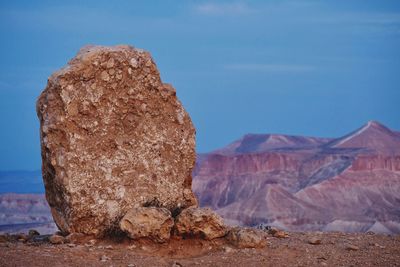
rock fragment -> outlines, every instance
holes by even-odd
[[[28,232],[28,236],[31,238],[35,236],[39,236],[40,234],[37,230],[33,229],[30,229]]]
[[[111,259],[111,258],[105,255],[102,255],[99,260],[102,262],[105,262]]]
[[[170,237],[170,235],[174,222],[171,216],[171,212],[167,208],[147,207],[140,207],[138,208],[134,208],[128,211],[128,212],[123,218],[120,223],[121,229],[127,233],[129,237],[133,239],[148,238],[156,242],[162,243],[167,241]]]
[[[200,237],[207,240],[211,240],[216,238],[225,236],[227,232],[227,229],[223,222],[222,218],[218,215],[208,208],[198,208],[192,207],[184,210],[176,217],[175,227],[177,234],[186,237]]]
[[[308,241],[308,243],[313,245],[317,245],[321,244],[321,239],[320,239],[316,237],[311,237]]]
[[[267,234],[263,231],[251,228],[234,228],[229,231],[229,232],[227,236],[227,240],[233,245],[239,248],[264,248],[267,244],[267,239],[266,241]]]
[[[273,237],[280,238],[288,238],[289,236],[290,235],[286,232],[281,230],[276,231],[274,234],[272,234]]]
[[[53,244],[63,244],[65,242],[65,238],[63,236],[57,235],[53,235],[49,237],[49,242]]]
[[[349,244],[346,246],[346,250],[351,251],[358,251],[359,249],[359,247],[351,244]]]

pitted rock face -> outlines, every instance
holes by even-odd
[[[102,47],[93,46],[83,48],[64,68],[56,72],[49,78],[47,86],[40,96],[37,103],[37,111],[41,126],[42,167],[47,199],[56,223],[63,232],[102,235],[118,227],[119,221],[130,208],[153,205],[167,208],[173,213],[182,208],[198,205],[191,189],[191,175],[195,160],[195,131],[190,118],[177,98],[173,87],[162,83],[158,70],[149,53],[129,46]]]
[[[192,207],[184,210],[176,217],[175,226],[175,230],[178,235],[185,237],[199,237],[207,240],[211,240],[217,238],[222,237],[226,235],[227,229],[226,225],[224,225],[222,218],[217,214],[208,208],[198,208]]]
[[[150,207],[140,207],[129,210],[123,218],[120,223],[120,229],[127,233],[129,237],[133,239],[148,238],[156,242],[162,243],[168,241],[170,237],[171,232],[174,222],[170,211],[164,208]]]

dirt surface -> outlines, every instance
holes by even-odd
[[[33,242],[13,241],[0,241],[0,266],[131,266],[261,266],[400,266],[400,236],[389,236],[369,234],[321,233],[289,233],[289,238],[268,237],[268,247],[261,249],[237,249],[228,244],[223,238],[211,241],[197,240],[183,240],[173,239],[164,244],[156,244],[145,240],[139,241],[121,240],[117,241],[105,240],[83,240],[73,243],[57,245],[53,245],[46,241]]]

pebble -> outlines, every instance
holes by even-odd
[[[18,234],[16,236],[18,241],[23,242],[27,241],[29,239],[27,235],[23,233]]]
[[[278,232],[278,229],[276,228],[272,227],[268,230],[268,234],[274,235],[274,234]]]
[[[53,244],[63,244],[65,242],[65,238],[63,236],[57,235],[53,235],[49,237],[49,242]]]
[[[277,238],[288,238],[288,234],[286,232],[282,231],[278,231],[274,233],[273,236]]]
[[[352,244],[346,246],[346,250],[353,251],[358,251],[359,249],[359,247],[354,245],[350,245]]]
[[[40,234],[37,230],[33,229],[30,229],[28,233],[28,236],[31,237],[35,236],[39,236]]]
[[[230,247],[224,247],[224,251],[227,253],[230,253],[234,250]]]
[[[104,255],[103,254],[100,258],[100,261],[104,262],[110,260],[110,258],[108,256]]]
[[[174,262],[171,266],[172,267],[182,267],[183,265],[178,262]]]
[[[313,245],[317,245],[321,244],[321,239],[314,237],[313,237],[309,239],[308,242],[308,243]]]
[[[136,245],[131,245],[127,248],[131,250],[132,250],[136,248]]]

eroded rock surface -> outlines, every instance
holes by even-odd
[[[174,224],[174,221],[171,215],[171,212],[165,208],[149,207],[140,207],[131,209],[123,218],[120,223],[121,229],[127,233],[129,237],[133,239],[148,238],[156,242],[162,243],[167,241],[170,237],[171,231]]]
[[[149,53],[129,46],[102,47],[93,46],[83,48],[64,68],[56,72],[49,78],[47,86],[37,101],[37,111],[41,126],[42,167],[47,199],[55,221],[62,232],[92,234],[99,236],[119,228],[120,219],[132,208],[149,205],[164,207],[174,213],[185,207],[196,205],[196,200],[191,190],[191,175],[195,160],[195,131],[190,118],[180,103],[172,86],[162,83],[158,70]]]
[[[206,208],[200,208],[192,207],[184,210],[181,213],[176,219],[175,226],[176,231],[178,235],[189,237],[200,237],[209,240],[224,236],[226,235],[227,229],[223,222],[222,218],[210,209]]]

